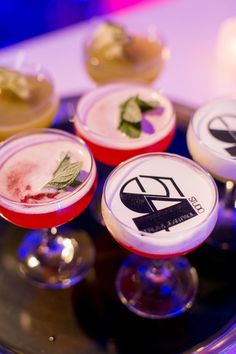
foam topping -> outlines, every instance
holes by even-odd
[[[193,125],[194,129],[197,133],[202,142],[205,144],[218,155],[222,155],[224,158],[229,158],[236,159],[236,100],[220,100],[212,103],[208,105],[203,107],[196,112],[193,119]]]
[[[125,148],[137,148],[147,146],[162,139],[173,129],[175,122],[175,118],[172,106],[168,99],[149,88],[143,86],[129,85],[107,85],[88,94],[78,105],[78,116],[75,124],[81,129],[86,127],[84,132],[88,138],[96,143],[110,147]],[[131,97],[139,96],[143,101],[157,101],[161,104],[156,109],[149,111],[143,114],[141,126],[141,134],[139,138],[132,139],[118,129],[120,121],[120,106]]]
[[[109,208],[114,216],[137,233],[147,232],[152,238],[161,234],[166,236],[166,241],[171,235],[199,225],[207,219],[212,211],[216,200],[216,193],[214,185],[209,176],[186,159],[177,158],[172,155],[151,154],[140,158],[134,159],[120,168],[112,177],[106,187],[106,198]]]
[[[78,177],[80,184],[86,180],[90,172],[92,160],[85,146],[62,135],[50,134],[35,134],[21,138],[3,146],[1,150],[0,167],[0,195],[13,201],[29,204],[37,204],[60,199],[74,191],[77,187],[69,187],[64,190],[56,189],[57,188],[47,187],[47,183],[52,179],[54,171],[58,168],[58,166],[65,156],[69,155],[71,163],[80,161],[83,165]]]

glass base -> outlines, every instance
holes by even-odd
[[[236,249],[236,208],[227,208],[223,206],[219,208],[219,214],[217,222],[215,228],[212,233],[210,237],[206,240],[206,243],[214,247],[224,250],[232,250]]]
[[[131,254],[123,263],[118,273],[116,280],[116,287],[118,295],[122,303],[130,310],[139,316],[154,319],[160,319],[172,317],[181,314],[192,306],[198,287],[198,277],[195,269],[191,266],[186,258],[180,257],[169,259],[150,259]]]
[[[29,232],[25,237],[19,248],[18,253],[20,264],[19,268],[22,274],[34,284],[42,288],[66,288],[71,286],[83,279],[94,264],[95,256],[95,250],[92,241],[85,231],[80,231],[68,229],[57,230],[55,227],[50,230],[37,230]]]

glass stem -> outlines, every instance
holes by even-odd
[[[123,304],[127,306],[131,311],[143,317],[152,318],[166,318],[175,316],[181,313],[191,307],[197,291],[198,283],[198,279],[196,271],[190,264],[185,257],[178,257],[167,259],[151,259],[134,255],[130,255],[122,264],[118,272],[116,279],[116,287],[118,295]]]
[[[146,288],[154,289],[158,290],[159,296],[168,296],[172,290],[174,286],[175,280],[175,272],[172,263],[167,259],[156,259],[149,263],[151,264],[145,269],[140,269],[141,277],[144,281]]]
[[[54,263],[58,266],[61,264],[61,253],[64,247],[63,243],[59,242],[58,237],[58,232],[56,227],[52,227],[52,228],[45,229],[43,235],[42,243],[38,251],[39,256],[41,256],[41,261],[45,260],[49,258],[57,259],[57,262]],[[58,264],[56,263],[59,262]]]

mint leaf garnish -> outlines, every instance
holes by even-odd
[[[70,157],[67,153],[61,161],[56,170],[54,171],[53,176],[55,177],[56,174],[61,171],[65,170],[68,166],[69,164],[70,166]]]
[[[120,120],[118,128],[120,131],[124,133],[128,136],[132,138],[136,138],[140,137],[141,133],[141,129],[142,113],[155,109],[159,106],[159,101],[151,101],[147,102],[139,98],[138,96],[131,97],[120,105]]]
[[[138,138],[140,136],[141,132],[141,122],[135,123],[131,123],[124,120],[121,120],[119,127],[119,130],[127,135],[132,138]]]
[[[156,108],[160,105],[158,101],[151,101],[147,102],[139,98],[139,96],[136,96],[136,100],[138,105],[141,110],[142,113],[144,113],[148,111],[152,110]]]
[[[70,186],[77,186],[79,183],[79,181],[75,179],[77,178],[81,170],[82,166],[82,162],[78,162],[72,163],[70,161],[70,155],[66,154],[53,174],[53,178],[47,183],[45,187],[51,187],[59,190],[63,190]]]
[[[29,99],[30,95],[30,91],[28,83],[26,77],[19,72],[2,67],[0,67],[0,89],[4,89],[10,91],[20,98],[20,99],[25,100]]]
[[[133,123],[137,123],[141,121],[142,116],[142,112],[140,108],[136,97],[131,97],[121,105],[121,120],[125,120],[127,122]]]

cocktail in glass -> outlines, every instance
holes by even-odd
[[[212,174],[214,178],[224,183],[224,191],[220,201],[220,209],[218,222],[213,234],[208,240],[210,244],[223,249],[236,248],[236,240],[235,236],[236,228],[236,138],[236,98],[226,98],[218,99],[207,104],[198,109],[193,116],[188,128],[187,135],[187,141],[189,150],[194,160],[200,164]]]
[[[121,81],[133,82],[137,82],[145,84],[149,84],[155,81],[162,72],[166,62],[169,57],[169,51],[163,39],[158,32],[155,25],[151,25],[146,29],[134,29],[107,21],[102,22],[93,20],[90,26],[87,37],[84,44],[84,58],[86,69],[90,77],[98,84],[102,84]]]
[[[102,201],[102,213],[106,226],[116,241],[122,246],[135,254],[128,257],[119,270],[116,281],[117,292],[121,300],[130,310],[143,317],[156,318],[162,318],[174,316],[191,307],[197,290],[198,278],[195,270],[186,259],[180,256],[187,253],[196,248],[205,241],[213,229],[217,219],[218,205],[218,195],[217,188],[211,176],[197,164],[188,159],[176,155],[164,153],[151,153],[138,156],[126,161],[115,168],[108,178],[104,186]]]
[[[80,139],[66,132],[54,129],[34,129],[14,136],[6,140],[0,147],[0,212],[3,217],[12,223],[19,226],[37,230],[27,235],[20,247],[19,254],[21,262],[21,269],[31,281],[42,287],[61,288],[69,286],[82,279],[92,264],[94,256],[92,244],[86,236],[66,233],[62,230],[57,231],[56,227],[64,224],[71,220],[81,213],[91,201],[96,185],[96,168],[94,160],[86,144]]]
[[[18,61],[10,63],[0,63],[0,80],[4,80],[5,72],[4,70],[10,70],[10,73],[15,73],[17,81],[24,80],[23,85],[27,85],[28,97],[23,98],[18,96],[15,92],[8,88],[1,88],[1,81],[0,84],[0,140],[3,140],[19,132],[34,128],[45,128],[50,126],[59,106],[59,100],[56,94],[53,82],[48,73],[39,64],[23,63],[18,64]]]
[[[108,166],[115,166],[119,163],[132,157],[143,153],[155,151],[165,151],[173,139],[176,124],[175,113],[172,105],[168,98],[149,87],[141,85],[129,84],[110,84],[98,88],[90,92],[83,97],[79,101],[74,119],[75,132],[86,141],[90,148],[96,160]],[[138,96],[144,100],[153,102],[154,101],[158,102],[159,106],[155,109],[149,112],[144,113],[142,119],[140,136],[136,138],[128,136],[119,129],[121,105],[131,97],[135,97]],[[97,193],[90,206],[92,212],[96,220],[102,221],[100,210],[101,200],[101,194],[103,182],[102,178],[107,175],[107,168],[103,171],[97,191]]]
[[[78,104],[74,121],[76,133],[84,139],[91,149],[96,160],[108,165],[114,166],[123,161],[129,158],[143,153],[155,151],[165,151],[173,139],[176,124],[175,113],[172,105],[168,98],[148,86],[127,84],[110,84],[95,89],[81,98]],[[135,138],[128,136],[118,129],[119,125],[121,104],[130,98],[138,96],[144,100],[149,101],[157,101],[160,105],[155,109],[143,114],[141,126],[141,133],[139,137]]]

